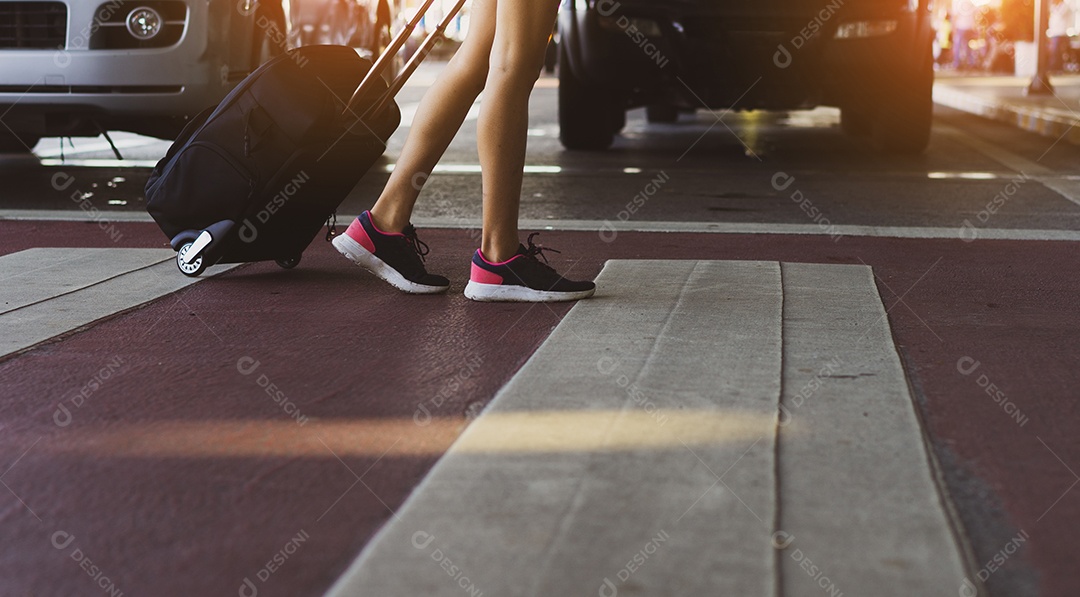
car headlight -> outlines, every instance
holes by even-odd
[[[835,36],[836,39],[859,39],[884,36],[892,33],[896,31],[899,23],[895,20],[874,20],[872,21],[855,21],[842,24],[837,30]]]
[[[138,40],[145,41],[156,37],[161,30],[163,25],[163,20],[160,14],[156,10],[144,6],[133,9],[128,15],[126,19],[126,26],[129,33]]]

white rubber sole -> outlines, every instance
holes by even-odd
[[[360,244],[344,233],[335,237],[332,242],[337,251],[357,265],[373,274],[399,290],[412,294],[436,294],[446,292],[449,286],[434,286],[418,284],[405,279],[402,275],[370,252]]]
[[[486,284],[475,282],[470,280],[466,286],[464,293],[466,297],[474,301],[487,302],[561,302],[579,300],[591,297],[596,289],[576,292],[559,292],[534,290],[523,286]]]

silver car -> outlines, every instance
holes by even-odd
[[[306,19],[304,13],[323,3],[311,0],[96,0],[0,0],[0,152],[27,152],[44,136],[96,136],[103,131],[120,130],[169,139],[174,138],[189,118],[219,101],[241,80],[264,61],[303,42],[300,27],[291,24]],[[333,0],[338,4],[360,5],[374,13],[376,2],[353,0]],[[367,27],[386,26],[387,17],[376,18],[362,20]],[[385,11],[385,0],[377,3]]]

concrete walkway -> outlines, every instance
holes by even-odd
[[[957,594],[966,576],[960,544],[939,490],[873,275],[866,266],[709,261],[610,261],[598,279],[599,297],[577,304],[532,358],[463,434],[330,592],[335,597],[366,595],[702,595],[793,596],[882,594],[909,595]]]
[[[0,325],[5,331],[0,337],[0,357],[5,356],[174,292],[199,281],[177,273],[174,251],[167,249],[93,249],[35,248],[0,257]],[[214,272],[226,271],[236,265],[215,267]]]
[[[1026,96],[1025,91],[1031,79],[1027,77],[990,76],[986,77],[967,77],[939,75],[934,88],[934,101],[939,104],[1015,126],[1023,130],[1075,144],[1080,144],[1080,130],[1077,126],[1080,121],[1080,76],[1074,75],[1052,76],[1051,82],[1055,89],[1054,94],[1045,96]]]

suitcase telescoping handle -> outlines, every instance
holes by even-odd
[[[467,0],[457,0],[453,8],[444,17],[433,32],[426,37],[418,49],[373,107],[365,112],[365,116],[379,114],[389,104],[426,57],[443,38],[447,28],[464,6]],[[347,103],[343,115],[352,111],[354,106],[365,94],[374,81],[384,73],[429,10],[435,0],[425,0],[413,17],[392,41],[390,45],[375,62]]]

